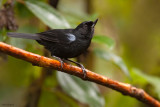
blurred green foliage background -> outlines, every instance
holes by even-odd
[[[26,1],[20,0],[0,0],[0,41],[2,41],[17,47],[31,52],[49,57],[48,52],[35,41],[23,39],[7,38],[6,32],[13,31],[27,33],[35,33],[44,31],[50,28],[54,29],[59,28],[73,28],[83,21],[99,19],[99,20],[95,28],[95,34],[90,47],[86,53],[77,58],[77,60],[84,64],[86,68],[115,80],[128,83],[139,88],[143,88],[148,93],[160,101],[160,13],[160,1],[154,0],[78,0],[30,0]],[[90,107],[145,107],[146,105],[133,98],[129,97],[110,89],[89,82],[83,81],[76,77],[49,69],[37,67],[25,61],[0,53],[0,106],[7,104],[15,105],[13,107]],[[5,22],[8,22],[12,24],[6,24]],[[7,7],[3,5],[7,3]],[[17,25],[19,26],[17,30]]]

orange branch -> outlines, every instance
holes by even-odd
[[[26,51],[12,46],[4,43],[2,42],[0,42],[0,51],[10,55],[17,58],[22,59],[31,63],[34,65],[40,66],[41,67],[52,68],[57,70],[61,70],[63,72],[73,75],[77,76],[78,77],[83,79],[83,73],[81,69],[82,68],[76,67],[78,66],[73,66],[66,63],[64,63],[64,65],[62,69],[61,69],[61,65],[59,61],[42,56],[28,52]],[[85,80],[86,80],[97,83],[98,84],[108,87],[114,90],[116,90],[120,92],[125,95],[131,96],[146,104],[151,106],[152,107],[160,107],[160,102],[155,99],[149,95],[143,90],[132,86],[129,84],[124,83],[116,81],[114,81],[106,77],[95,73],[88,70],[85,71],[87,71],[87,75]]]

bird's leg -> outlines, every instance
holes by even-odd
[[[59,57],[52,55],[52,57],[56,58],[59,62],[60,60],[61,66],[61,70],[63,68],[63,64],[64,64],[63,60]]]
[[[74,63],[81,67],[82,70],[84,75],[84,79],[86,79],[86,71],[83,65],[80,63],[67,59],[64,59],[70,62]]]

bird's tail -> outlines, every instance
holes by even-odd
[[[34,34],[22,33],[9,32],[6,34],[10,37],[20,38],[31,39],[36,40],[40,40],[39,35],[38,34]]]

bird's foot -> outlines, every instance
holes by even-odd
[[[80,67],[81,67],[83,74],[83,78],[85,81],[87,73],[84,66],[83,65],[83,64],[77,62],[67,59],[66,60],[68,61],[76,64]]]
[[[84,65],[79,63],[79,65],[81,68],[83,72],[83,76],[85,77],[82,78],[86,79],[86,75],[87,73],[84,66],[82,66]]]
[[[59,62],[60,60],[61,68],[62,70],[63,68],[64,63],[62,59],[56,56],[51,55],[53,56],[52,57],[56,58]]]

